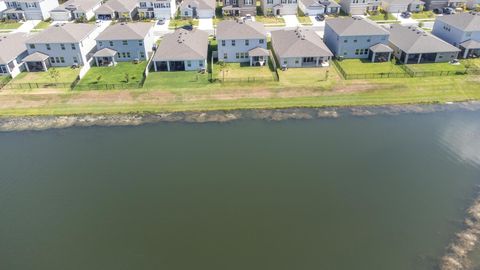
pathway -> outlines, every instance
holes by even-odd
[[[282,16],[285,22],[285,27],[296,27],[300,26],[300,24],[296,15],[284,15]]]
[[[199,24],[198,29],[203,30],[213,30],[213,19],[211,18],[200,18],[199,20]]]
[[[29,33],[34,27],[42,21],[40,20],[29,20],[21,24],[21,26],[13,31],[14,33],[18,32],[25,33]]]

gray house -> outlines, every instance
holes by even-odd
[[[407,11],[414,12],[419,12],[423,10],[425,6],[425,2],[418,0],[382,0],[382,7],[386,12],[393,13],[399,13]]]
[[[182,17],[205,18],[212,18],[215,16],[216,0],[183,0],[180,5],[180,14]]]
[[[348,14],[353,15],[363,15],[371,11],[378,11],[381,4],[381,0],[340,0],[340,4],[343,11]]]
[[[463,58],[480,57],[480,13],[471,12],[469,13],[460,13],[452,15],[437,17],[433,29],[432,34],[453,45],[461,49],[460,56]]]
[[[254,0],[223,0],[223,6],[222,11],[224,15],[231,16],[244,16],[248,14],[252,15],[256,15],[256,1]]]
[[[206,69],[207,65],[208,48],[209,42],[208,38],[209,34],[201,30],[196,29],[192,30],[178,29],[173,33],[165,35],[156,52],[153,58],[154,68],[155,71],[190,71]]]
[[[250,65],[264,65],[266,62],[269,55],[267,48],[267,34],[264,25],[261,23],[252,21],[232,20],[226,20],[220,22],[217,27],[218,53],[219,61],[230,62],[250,62]]]
[[[56,8],[50,11],[51,18],[55,21],[63,21],[76,20],[80,19],[89,20],[94,17],[94,13],[96,9],[97,9],[101,6],[102,0],[70,0]]]
[[[312,30],[307,29],[298,28],[294,30],[280,30],[271,32],[272,44],[278,63],[283,67],[293,68],[298,67],[312,67],[327,66],[329,65],[329,61],[333,55],[326,45],[322,41],[321,37]]]
[[[19,74],[24,70],[22,63],[22,59],[28,55],[27,49],[25,45],[25,41],[30,37],[24,33],[14,33],[11,34],[0,36],[0,47],[2,48],[0,51],[0,75],[6,76],[10,76],[13,78]]]
[[[76,65],[84,65],[87,61],[87,56],[95,47],[96,26],[92,24],[87,24],[68,23],[64,24],[59,24],[49,27],[26,41],[27,50],[29,55],[23,59],[27,71],[46,71],[50,66],[61,67],[66,67]]]
[[[297,0],[261,0],[261,6],[264,14],[267,15],[274,15],[278,16],[283,15],[296,15],[298,7]]]
[[[136,17],[137,13],[138,0],[109,0],[95,11],[95,15],[97,19],[101,20],[105,20],[124,19],[131,20]]]
[[[467,3],[467,0],[424,0],[426,9],[428,10],[432,10],[436,8],[450,7],[454,8],[461,7]]]
[[[368,19],[357,17],[353,17],[349,18],[340,18],[328,20],[326,22],[324,37],[324,42],[337,58],[353,58],[370,59],[374,62],[388,61],[392,50],[388,46],[389,32],[384,28],[380,26]]]
[[[313,16],[321,14],[337,14],[340,12],[341,8],[340,4],[333,0],[332,1],[324,0],[299,0],[298,2],[298,6],[301,11],[306,15],[309,16]]]
[[[7,10],[3,11],[3,16],[10,20],[45,20],[50,18],[50,11],[59,6],[58,0],[6,0],[5,2]]]
[[[137,23],[117,23],[108,27],[95,39],[96,41],[97,52],[93,56],[98,67],[101,66],[115,65],[116,62],[123,61],[144,60],[148,60],[150,54],[153,50],[155,39],[153,32],[154,27],[153,23],[135,22]]]
[[[395,57],[405,64],[429,63],[442,62],[447,62],[456,59],[460,50],[454,46],[433,35],[426,32],[416,27],[410,26],[404,26],[397,24],[392,24],[390,28],[390,38],[389,42],[390,47],[394,49],[394,53]]]

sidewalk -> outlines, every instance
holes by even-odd
[[[13,31],[11,32],[14,33],[19,33],[17,32],[25,33],[29,33],[34,27],[42,21],[40,20],[29,20],[25,22],[21,24],[21,26]]]

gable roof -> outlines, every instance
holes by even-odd
[[[473,31],[480,31],[480,13],[474,12],[461,12],[463,13],[458,13],[450,15],[446,15],[437,17],[436,20],[437,20],[452,26],[461,30],[470,32]]]
[[[271,32],[272,40],[272,45],[276,54],[281,58],[288,57],[308,57],[329,56],[333,56],[332,52],[326,46],[320,36],[310,29],[298,28],[294,30],[280,30]]]
[[[101,0],[70,0],[52,10],[51,11],[51,12],[62,11],[68,11],[72,9],[77,9],[75,10],[86,12],[91,10],[96,6],[101,3]]]
[[[180,9],[183,9],[191,6],[193,7],[197,7],[197,9],[215,9],[216,5],[216,0],[183,0],[180,5]]]
[[[247,20],[248,21],[236,20],[226,20],[218,23],[217,28],[217,39],[266,39],[266,32],[265,28],[263,24],[258,22]]]
[[[415,0],[383,0],[381,1],[389,4],[392,5],[408,5],[414,3],[424,3],[423,1]]]
[[[0,35],[0,47],[2,48],[0,51],[0,64],[6,64],[27,50],[25,45],[25,41],[30,37],[24,33],[14,33],[12,34],[6,34]]]
[[[97,9],[96,14],[101,14],[117,12],[123,13],[124,12],[132,12],[137,7],[138,1],[139,0],[110,0]]]
[[[65,24],[59,24],[51,26],[48,28],[37,34],[27,41],[27,43],[78,43],[86,38],[95,30],[96,26],[92,24],[78,23],[67,23]]]
[[[96,40],[143,40],[147,35],[153,27],[153,23],[136,22],[134,23],[117,23],[113,24],[106,28],[103,32],[99,34]]]
[[[372,52],[378,53],[387,52],[393,52],[393,49],[386,45],[382,43],[377,43],[379,44],[374,45],[369,48]]]
[[[196,29],[192,30],[178,29],[173,33],[165,35],[158,48],[153,58],[154,61],[179,60],[193,60],[206,59],[208,54],[208,33],[204,31]]]
[[[114,57],[117,53],[118,52],[109,48],[104,48],[100,50],[96,52],[95,52],[93,56],[96,57]]]
[[[403,26],[396,24],[392,24],[390,30],[390,37],[389,41],[394,45],[403,51],[407,53],[424,53],[447,52],[460,51],[459,49],[448,43],[416,27],[410,26]]]
[[[328,26],[335,32],[340,36],[359,36],[382,35],[388,35],[389,33],[388,31],[374,22],[368,19],[359,17],[351,17],[347,18],[339,18],[328,20],[326,20],[326,25]]]

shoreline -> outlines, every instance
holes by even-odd
[[[202,123],[223,123],[241,120],[255,120],[278,121],[288,120],[333,119],[345,116],[355,116],[360,117],[380,115],[397,115],[407,113],[429,113],[461,110],[466,111],[475,111],[480,110],[480,100],[454,103],[434,104],[413,104],[397,105],[363,106],[329,107],[307,108],[298,107],[282,109],[246,109],[199,111],[190,111],[154,113],[96,114],[64,115],[40,116],[0,116],[0,132],[31,131],[38,131],[52,129],[58,129],[74,127],[86,127],[101,126],[105,127],[124,126],[136,126],[148,124],[167,122]]]

